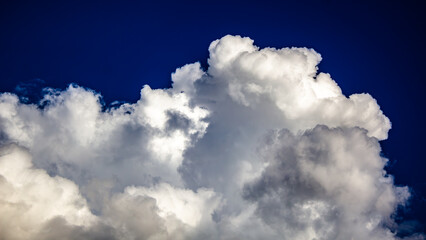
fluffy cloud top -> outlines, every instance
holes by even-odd
[[[20,102],[18,96],[8,93],[0,94],[0,101],[0,239],[296,239],[397,239],[393,217],[399,206],[404,206],[410,195],[407,187],[397,187],[383,169],[387,160],[381,157],[379,140],[387,139],[390,122],[370,94],[356,94],[346,97],[329,74],[317,72],[321,56],[313,50],[304,48],[259,49],[251,39],[238,36],[226,36],[211,43],[208,70],[202,70],[199,63],[185,65],[172,74],[173,88],[152,90],[148,85],[143,87],[139,101],[104,109],[98,93],[73,84],[63,91],[48,89],[40,103],[31,104]]]

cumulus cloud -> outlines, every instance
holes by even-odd
[[[0,233],[0,239],[30,239],[40,231],[46,222],[52,220],[57,217],[60,217],[70,225],[90,227],[98,220],[90,211],[85,200],[80,194],[76,185],[69,180],[58,176],[50,177],[43,169],[34,169],[31,163],[30,155],[23,149],[13,144],[11,145],[2,147],[0,154],[0,194],[1,198],[0,207],[1,211],[0,222],[2,229]]]
[[[390,217],[398,204],[404,204],[409,196],[408,187],[394,187],[392,178],[386,175],[383,170],[386,160],[380,157],[380,147],[377,139],[367,137],[365,130],[357,128],[336,128],[332,129],[320,125],[299,135],[294,135],[286,129],[269,133],[265,138],[265,144],[260,151],[267,166],[260,177],[245,186],[244,193],[245,198],[257,203],[257,214],[274,228],[293,239],[391,239],[393,234],[380,224],[392,224]]]
[[[42,101],[43,107],[19,103],[17,96],[7,93],[0,95],[0,123],[5,142],[14,142],[30,149],[34,157],[36,166],[46,169],[49,173],[54,175],[58,174],[80,183],[86,182],[94,178],[102,178],[114,176],[116,181],[125,186],[132,184],[142,185],[151,183],[158,178],[179,184],[180,178],[176,171],[182,160],[182,152],[197,139],[203,135],[209,123],[202,121],[209,112],[205,109],[189,106],[188,97],[182,93],[173,94],[169,91],[153,90],[146,85],[141,92],[142,99],[134,104],[124,104],[116,108],[103,111],[100,102],[100,96],[92,91],[78,86],[71,85],[65,91],[59,92],[51,90]]]
[[[173,84],[171,89],[152,89],[148,86],[142,87],[140,100],[135,103],[116,104],[106,109],[101,103],[101,94],[74,84],[63,90],[45,89],[40,102],[29,104],[13,93],[0,94],[0,213],[0,239],[265,239],[398,239],[395,232],[398,228],[393,218],[398,207],[403,207],[410,195],[408,188],[395,186],[392,177],[387,175],[384,169],[387,160],[380,155],[380,140],[386,139],[391,125],[373,97],[364,93],[345,96],[329,74],[317,72],[321,55],[308,48],[259,49],[251,39],[238,36],[226,36],[212,42],[209,49],[208,69],[203,70],[199,63],[186,64],[171,75]],[[423,235],[416,234],[413,238],[423,239]]]
[[[215,78],[226,82],[226,90],[233,100],[247,106],[255,106],[265,98],[277,106],[285,117],[291,121],[287,126],[293,130],[298,130],[311,128],[318,124],[323,124],[333,127],[339,126],[360,127],[367,129],[369,136],[373,136],[382,140],[387,138],[387,133],[390,128],[390,121],[382,112],[374,99],[369,94],[353,94],[347,99],[342,93],[335,81],[331,79],[330,75],[322,73],[317,74],[318,64],[321,60],[321,56],[312,49],[302,48],[285,48],[281,49],[267,48],[259,50],[253,43],[252,39],[229,36],[225,37],[212,43],[209,48],[210,53],[208,73]]]

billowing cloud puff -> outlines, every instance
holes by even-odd
[[[391,239],[393,234],[380,224],[392,224],[390,217],[398,204],[403,204],[409,196],[408,187],[394,187],[392,178],[385,175],[383,168],[386,163],[386,159],[380,157],[380,147],[376,139],[368,137],[363,129],[355,128],[336,128],[332,129],[321,125],[295,136],[286,129],[269,133],[265,139],[265,143],[261,150],[261,154],[267,166],[260,177],[245,186],[244,195],[246,199],[257,203],[257,214],[275,229],[291,239]]]
[[[341,90],[328,74],[321,73],[317,74],[317,66],[322,57],[312,49],[302,48],[285,48],[281,49],[267,48],[259,50],[249,38],[226,36],[220,40],[214,41],[209,48],[210,53],[208,73],[215,78],[226,81],[226,90],[233,100],[247,106],[256,106],[261,100],[269,100],[279,108],[284,116],[292,122],[287,126],[293,130],[298,130],[311,128],[318,124],[324,124],[333,127],[337,126],[360,127],[367,129],[369,136],[373,136],[379,139],[387,139],[387,133],[390,128],[390,120],[384,116],[375,100],[369,94],[355,94],[347,98],[342,94]]]
[[[63,218],[68,224],[79,226],[90,227],[98,220],[90,211],[85,200],[80,194],[76,185],[71,181],[58,176],[54,177],[50,177],[44,170],[33,168],[29,153],[13,144],[11,145],[2,147],[0,154],[0,195],[1,199],[0,204],[1,213],[0,218],[0,224],[2,227],[0,234],[0,239],[29,239],[43,228],[43,224],[57,217]]]
[[[19,103],[18,97],[7,93],[0,96],[0,123],[5,141],[15,142],[30,149],[35,159],[35,165],[44,168],[51,174],[59,174],[80,183],[95,178],[113,177],[124,186],[131,184],[147,184],[158,178],[178,184],[180,179],[176,172],[176,168],[181,164],[183,151],[197,139],[203,135],[208,125],[203,119],[208,115],[207,110],[197,107],[189,107],[188,97],[182,93],[173,94],[167,91],[159,90],[153,90],[146,86],[141,91],[142,99],[134,104],[124,104],[118,107],[103,111],[100,102],[100,96],[92,91],[71,85],[68,89],[62,92],[51,90],[42,101],[43,107]],[[102,168],[97,167],[102,164]]]
[[[356,94],[346,97],[329,74],[317,72],[321,56],[313,50],[304,48],[260,49],[249,38],[226,36],[211,43],[208,69],[204,71],[199,63],[185,65],[172,74],[173,88],[152,90],[148,85],[142,88],[140,101],[107,107],[101,105],[101,96],[94,91],[72,84],[65,90],[45,89],[44,98],[38,103],[25,103],[12,93],[0,94],[0,143],[2,148],[0,158],[0,230],[0,239],[296,239],[397,239],[393,217],[398,207],[404,206],[410,195],[407,187],[397,187],[385,171],[386,160],[380,154],[380,141],[387,138],[391,123],[370,94]]]

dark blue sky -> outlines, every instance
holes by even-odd
[[[345,94],[368,92],[376,99],[386,115],[391,119],[393,126],[388,140],[382,142],[384,155],[391,159],[387,170],[395,176],[396,184],[411,186],[414,198],[406,213],[406,219],[414,219],[424,224],[426,220],[425,200],[426,192],[426,165],[423,151],[426,133],[424,112],[426,105],[423,94],[425,88],[426,40],[426,9],[420,1],[375,1],[317,1],[208,1],[159,1],[149,4],[139,1],[3,1],[0,6],[0,91],[16,91],[17,84],[30,83],[36,79],[43,79],[43,86],[64,88],[71,82],[94,89],[102,94],[107,104],[115,100],[134,101],[139,98],[139,91],[145,83],[154,88],[170,87],[170,75],[176,68],[199,60],[205,66],[210,42],[227,34],[237,34],[251,37],[259,47],[285,47],[289,46],[312,47],[324,57],[319,71],[331,73]]]

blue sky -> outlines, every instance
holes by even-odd
[[[260,47],[306,47],[315,49],[323,57],[318,69],[331,75],[347,96],[353,93],[369,93],[375,98],[386,116],[391,120],[392,124],[388,139],[380,142],[383,156],[390,159],[386,171],[394,176],[395,184],[411,187],[412,199],[397,221],[410,220],[418,221],[415,231],[425,231],[426,215],[425,205],[426,183],[424,149],[426,130],[425,126],[424,73],[426,49],[426,7],[419,1],[318,1],[158,1],[154,4],[140,1],[31,1],[3,1],[0,6],[0,92],[13,92],[26,95],[17,86],[37,85],[28,95],[35,102],[42,86],[64,89],[72,82],[101,93],[106,106],[115,101],[136,102],[140,96],[140,90],[146,83],[153,88],[171,88],[171,74],[177,68],[189,63],[200,62],[203,69],[207,69],[208,47],[211,42],[228,34],[246,36],[254,40],[254,44]]]

